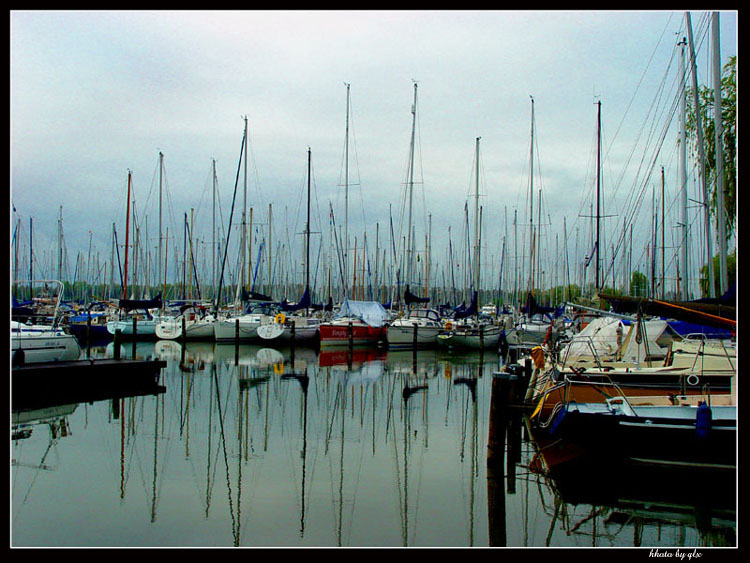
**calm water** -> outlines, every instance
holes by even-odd
[[[503,431],[489,432],[493,373],[503,365],[498,355],[394,352],[360,350],[318,354],[305,348],[279,350],[250,346],[161,343],[137,343],[135,356],[164,358],[169,363],[162,373],[164,394],[65,406],[46,413],[26,413],[25,437],[12,439],[11,545],[18,547],[406,547],[545,547],[691,547],[735,545],[736,517],[733,509],[701,515],[688,496],[647,504],[609,494],[602,505],[594,498],[574,505],[559,494],[559,484],[529,469],[535,450],[515,421],[508,427],[520,429],[505,439],[507,452],[499,478],[487,474],[488,439]],[[112,355],[112,344],[91,350],[94,356]],[[132,344],[123,345],[123,357],[133,354]]]

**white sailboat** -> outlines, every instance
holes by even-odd
[[[265,324],[258,328],[257,334],[262,340],[275,342],[292,343],[300,342],[305,343],[317,342],[319,338],[319,327],[322,322],[321,318],[310,314],[310,305],[311,301],[309,276],[310,272],[310,219],[311,151],[308,147],[307,192],[307,219],[305,233],[305,290],[303,296],[297,304],[284,307],[285,312],[280,313],[274,317],[274,322]],[[290,314],[299,310],[301,314]]]
[[[180,314],[174,317],[163,318],[155,327],[155,334],[157,338],[165,340],[187,339],[214,340],[214,323],[216,319],[213,314],[209,312],[205,306],[193,305],[186,305],[181,308]]]
[[[417,93],[417,83],[414,82],[414,101],[412,107],[412,122],[407,189],[408,189],[408,209],[407,234],[408,246],[406,253],[406,275],[407,285],[404,294],[404,304],[408,309],[405,315],[400,316],[389,323],[386,330],[386,336],[389,348],[407,348],[430,347],[437,345],[437,337],[443,327],[439,313],[432,309],[411,309],[412,303],[426,302],[426,300],[417,298],[410,293],[409,284],[411,280],[414,249],[414,238],[412,228],[412,210],[414,175]]]
[[[471,304],[467,311],[454,315],[455,322],[446,323],[446,331],[438,335],[437,341],[440,346],[449,348],[488,349],[498,351],[502,329],[500,325],[481,319],[478,314],[478,294],[480,275],[480,257],[479,188],[479,136],[476,140],[475,196],[476,198],[474,218],[474,266],[473,283],[474,287]]]
[[[13,365],[60,361],[79,360],[81,349],[75,336],[66,332],[59,324],[59,309],[64,285],[59,281],[46,281],[42,280],[34,283],[44,283],[46,288],[51,284],[59,284],[59,289],[56,297],[52,298],[54,305],[51,324],[38,324],[11,320],[10,328],[11,334],[11,352]]]

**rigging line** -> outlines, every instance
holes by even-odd
[[[227,255],[229,244],[229,235],[231,232],[231,223],[233,218],[238,185],[244,148],[246,140],[245,135],[243,134],[238,165],[232,202],[229,221],[229,228],[224,248],[224,254],[222,262],[221,274],[219,280],[219,289],[216,296],[215,306],[215,310],[218,311],[221,294]]]
[[[634,204],[633,199],[639,195],[634,186],[624,205],[624,209],[633,209]],[[666,118],[664,127],[668,129],[673,118],[677,103],[676,98],[673,98],[672,108],[668,120]],[[637,183],[640,172],[646,161],[646,157],[645,153],[649,151],[648,146],[646,146],[639,165],[639,171],[635,176],[634,183]],[[663,144],[667,131],[664,130],[661,137],[656,141],[657,145],[656,149],[656,157]],[[623,168],[623,172],[615,186],[613,197],[615,199],[627,166]],[[663,94],[666,77],[669,72],[669,66],[671,66],[671,60],[659,89],[661,97]],[[628,161],[631,159],[635,150],[635,145],[628,159]],[[641,128],[641,133],[639,133],[639,138],[645,127],[645,121]],[[651,121],[652,125],[658,122],[655,118]],[[649,110],[649,116],[654,107],[654,103]],[[653,131],[649,136],[653,137]],[[654,116],[656,116],[656,112],[654,109]]]
[[[653,125],[655,119],[650,118],[651,113],[655,111],[656,103],[663,94],[665,82],[667,77],[676,53],[676,46],[673,47],[672,56],[663,76],[657,91],[657,96],[652,102],[648,109],[648,111],[644,118],[640,128],[624,166],[617,182],[614,184],[613,197],[616,198],[623,178],[631,160],[634,155],[640,139],[649,123]],[[643,165],[643,156],[639,168]],[[647,145],[643,151],[648,151]]]
[[[670,15],[659,38],[645,67],[637,84],[630,101],[616,130],[613,139],[613,144],[621,128],[625,121],[628,113],[635,99],[636,95],[642,84],[646,74],[646,72],[651,64],[658,48],[669,27],[671,21],[674,14],[670,14]]]

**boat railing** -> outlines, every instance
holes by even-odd
[[[732,370],[736,370],[736,366],[734,363],[724,340],[720,339],[711,339],[703,333],[690,333],[683,338],[688,341],[698,341],[698,347],[693,361],[692,368],[694,371],[700,360],[702,365],[705,357],[705,351],[706,345],[710,342],[716,342],[721,348]],[[700,370],[702,373],[703,367],[701,364]]]
[[[591,351],[591,356],[598,369],[603,369],[603,364],[594,343],[594,338],[591,336],[585,336],[577,335],[570,339],[570,340],[566,345],[564,349],[564,354],[560,366],[563,370],[568,364],[571,349],[574,344],[582,344]],[[578,354],[579,356],[583,354]]]
[[[560,381],[550,386],[542,393],[531,399],[537,405],[531,416],[532,420],[541,412],[547,398],[561,392],[561,397],[552,409],[546,419],[537,421],[537,425],[542,428],[548,427],[562,409],[573,403],[576,403],[575,392],[585,387],[592,389],[602,395],[609,411],[615,414],[622,414],[630,416],[636,415],[633,408],[620,386],[605,374],[597,374],[595,381],[581,377],[580,372],[573,373],[566,373]]]
[[[14,286],[29,286],[29,296],[33,297],[34,292],[31,286],[43,285],[44,295],[38,293],[37,298],[43,297],[50,297],[49,285],[55,285],[59,287],[56,295],[52,296],[54,300],[54,309],[52,315],[44,313],[32,313],[27,316],[34,319],[35,324],[47,324],[35,321],[51,318],[51,328],[56,328],[60,323],[60,303],[61,305],[64,289],[64,284],[59,280],[15,280],[13,283]],[[14,287],[14,295],[17,293]]]

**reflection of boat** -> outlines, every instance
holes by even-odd
[[[338,365],[346,365],[356,363],[370,362],[386,358],[386,351],[378,348],[355,348],[350,350],[346,349],[330,350],[321,350],[318,357],[320,367],[328,367]]]
[[[23,439],[27,438],[31,435],[34,426],[44,424],[49,424],[51,430],[64,418],[74,413],[78,406],[77,402],[72,404],[56,405],[30,410],[25,410],[19,411],[15,409],[12,413],[12,431],[13,439]]]
[[[700,467],[657,466],[631,462],[614,463],[609,459],[596,459],[555,466],[555,456],[538,444],[540,448],[530,464],[531,472],[542,475],[557,497],[556,512],[560,509],[558,501],[571,506],[560,512],[571,516],[574,506],[591,505],[591,510],[582,514],[606,513],[606,524],[616,525],[618,529],[629,523],[637,527],[647,523],[658,524],[660,531],[664,525],[696,528],[704,537],[705,545],[735,545],[736,507],[736,479],[727,477],[726,471]]]

